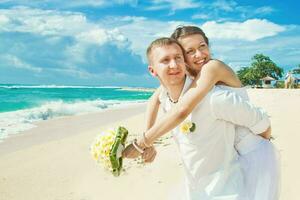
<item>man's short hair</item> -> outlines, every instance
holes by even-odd
[[[172,38],[166,37],[161,37],[163,38],[159,38],[155,40],[148,46],[146,54],[147,54],[147,58],[149,63],[153,62],[152,61],[151,58],[151,54],[154,48],[165,46],[169,46],[170,45],[175,44],[179,46],[182,52],[183,55],[184,51],[182,47],[178,41]]]

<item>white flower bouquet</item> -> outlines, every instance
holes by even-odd
[[[110,130],[103,132],[98,136],[96,138],[94,142],[92,143],[91,148],[91,153],[94,159],[106,169],[107,169],[112,172],[113,176],[119,176],[121,172],[122,168],[123,161],[122,156],[122,151],[124,150],[127,137],[128,133],[127,129],[123,127],[119,127],[115,130]]]

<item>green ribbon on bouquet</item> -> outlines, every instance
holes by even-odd
[[[112,172],[114,176],[119,176],[121,172],[122,168],[123,160],[122,155],[122,151],[123,151],[125,147],[125,143],[128,135],[128,131],[126,128],[122,127],[118,127],[116,136],[110,152],[110,160],[112,167]]]

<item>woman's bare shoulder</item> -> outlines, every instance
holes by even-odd
[[[221,75],[225,73],[223,72],[232,72],[232,69],[223,62],[219,60],[211,59],[213,60],[210,60],[202,67],[201,74],[208,74]]]
[[[234,87],[240,87],[241,85],[241,83],[237,76],[231,67],[230,67],[223,62],[219,60],[213,59],[214,60],[210,60],[206,65],[208,65],[204,68],[206,68],[206,73],[215,74],[213,75],[218,76],[219,80],[218,79],[218,84],[222,84]]]
[[[208,61],[205,65],[206,66],[210,67],[208,68],[217,69],[226,69],[230,68],[231,69],[230,67],[223,62],[219,60],[215,59],[212,59]]]

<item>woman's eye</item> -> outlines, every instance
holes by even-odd
[[[200,45],[199,49],[203,50],[204,49],[208,46],[207,45],[203,43],[203,44]]]

